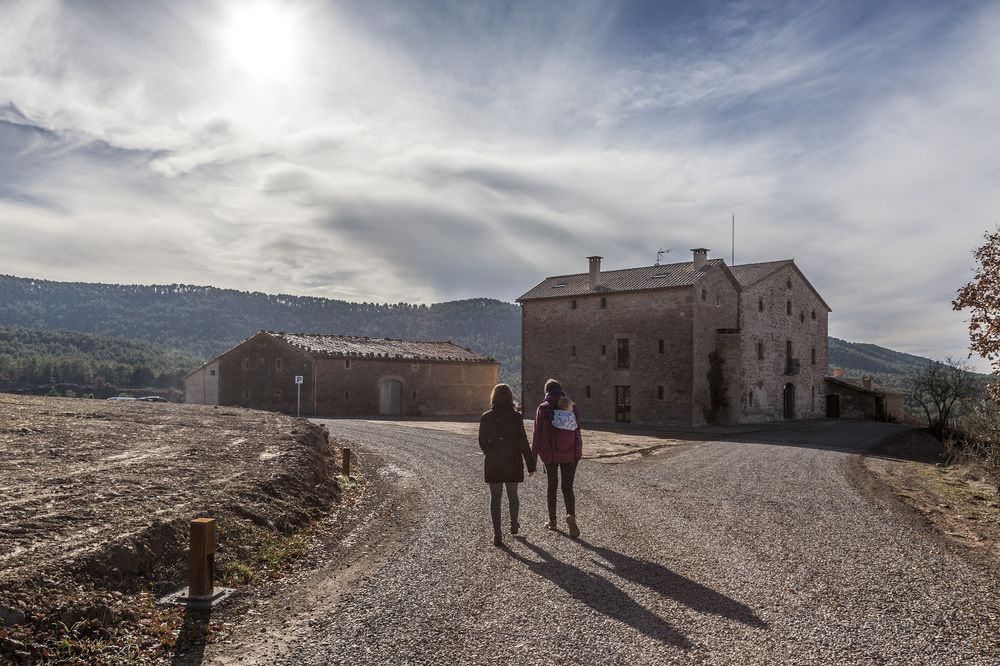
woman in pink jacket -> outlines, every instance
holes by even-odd
[[[545,527],[555,531],[557,523],[556,508],[560,477],[562,482],[562,492],[567,513],[566,520],[571,538],[577,538],[580,533],[575,516],[575,496],[573,486],[577,465],[582,456],[582,435],[579,427],[580,419],[579,409],[568,398],[557,380],[549,379],[545,385],[545,399],[536,410],[532,440],[532,453],[543,460],[547,477],[547,495],[549,520]]]

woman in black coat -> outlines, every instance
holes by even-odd
[[[492,409],[482,415],[479,430],[479,444],[484,454],[484,479],[490,485],[491,498],[490,509],[494,533],[494,545],[502,546],[500,506],[505,485],[507,490],[512,534],[517,534],[519,530],[518,514],[519,502],[517,484],[524,481],[524,463],[528,466],[529,477],[535,473],[536,465],[524,428],[522,414],[514,409],[512,390],[505,384],[497,384],[491,394]]]

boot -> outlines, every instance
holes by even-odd
[[[502,547],[503,545],[503,541],[501,533],[495,533],[494,538],[494,545],[498,547]]]
[[[580,537],[580,532],[574,515],[566,515],[566,521],[569,528],[569,533],[570,537],[575,538]]]
[[[557,522],[555,518],[550,518],[544,525],[545,528],[554,532],[557,528]]]

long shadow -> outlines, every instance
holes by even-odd
[[[666,597],[674,600],[702,613],[712,613],[757,628],[767,629],[769,625],[758,617],[751,608],[726,596],[654,562],[631,557],[607,548],[591,544],[579,538],[576,542],[587,550],[601,557],[605,562],[594,562],[599,566],[625,579],[648,588]]]
[[[546,550],[523,539],[518,540],[542,559],[539,561],[527,558],[510,549],[507,552],[534,573],[555,583],[576,599],[598,612],[627,624],[651,638],[686,650],[695,647],[690,640],[663,620],[632,599],[624,592],[604,577],[587,572],[571,564],[559,560]]]
[[[203,607],[186,606],[184,613],[184,620],[175,644],[175,648],[171,660],[171,666],[198,666],[203,662],[206,643],[208,626],[211,614],[211,607]]]

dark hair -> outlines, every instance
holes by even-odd
[[[492,389],[491,396],[491,405],[495,406],[499,404],[509,404],[513,405],[513,394],[509,385],[505,384],[498,384]]]
[[[557,390],[561,390],[561,384],[556,380],[551,378],[546,381],[544,387],[544,391],[546,394]]]

